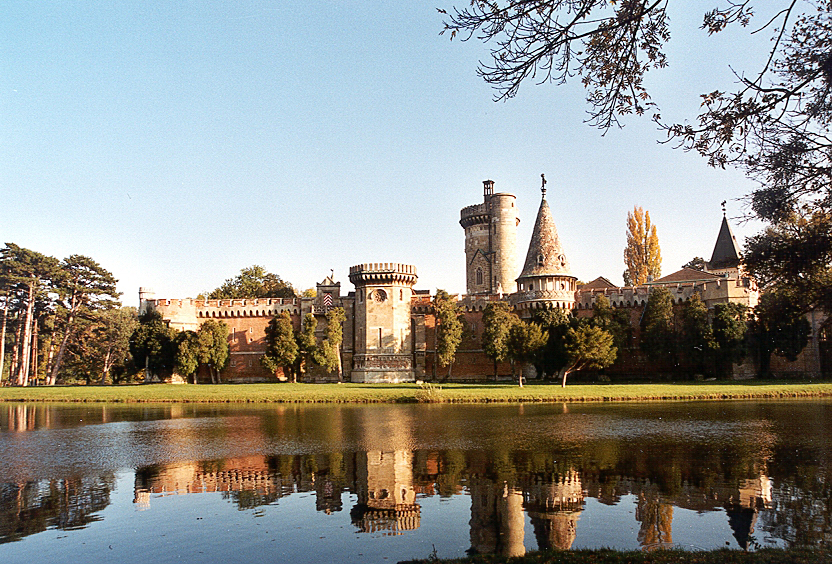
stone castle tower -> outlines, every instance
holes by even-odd
[[[541,189],[542,198],[524,265],[521,275],[517,278],[518,292],[512,299],[512,303],[521,310],[550,308],[573,309],[575,305],[576,278],[571,273],[570,267],[559,239],[550,208],[545,198],[546,193],[545,180]]]
[[[355,287],[354,318],[354,352],[351,382],[398,382],[415,381],[411,324],[411,305],[412,289],[417,280],[416,268],[411,265],[395,263],[368,263],[350,267],[349,278]]]
[[[484,203],[462,208],[460,223],[465,231],[466,277],[466,287],[468,295],[504,293],[509,294],[516,291],[517,256],[516,231],[519,221],[515,204],[515,195],[507,193],[494,193],[494,180],[484,180]]]

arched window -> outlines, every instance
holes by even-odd
[[[476,284],[478,285],[482,285],[483,283],[483,273],[481,268],[477,268],[476,273]]]

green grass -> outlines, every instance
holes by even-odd
[[[604,384],[576,384],[562,388],[556,384],[531,384],[522,388],[507,384],[437,384],[420,386],[415,384],[292,384],[288,383],[221,385],[178,385],[164,384],[108,386],[0,387],[0,401],[119,402],[189,402],[274,403],[396,403],[419,402],[445,403],[532,402],[571,402],[744,399],[819,397],[832,397],[832,382],[748,381],[744,382]]]
[[[832,553],[827,549],[764,549],[753,552],[722,549],[707,551],[659,550],[647,551],[620,551],[602,549],[598,550],[553,550],[533,553],[520,557],[508,557],[493,555],[479,555],[460,559],[446,560],[429,557],[425,559],[409,561],[413,564],[441,563],[472,564],[617,564],[807,564],[820,564],[832,562]]]

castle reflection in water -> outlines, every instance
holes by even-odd
[[[701,512],[723,510],[739,545],[746,549],[760,512],[772,507],[772,483],[764,474],[740,481],[733,487],[721,484],[706,489],[687,485],[673,495],[664,494],[660,486],[648,480],[621,478],[611,490],[608,484],[582,480],[580,472],[574,468],[560,474],[512,471],[512,481],[492,477],[493,461],[481,456],[465,457],[465,469],[455,476],[456,483],[448,483],[441,469],[447,462],[443,453],[396,450],[310,456],[248,457],[211,462],[198,462],[141,468],[136,471],[134,503],[145,509],[151,509],[153,497],[218,492],[245,508],[272,503],[283,497],[302,492],[314,492],[317,510],[330,514],[342,511],[344,494],[354,495],[350,518],[358,532],[400,535],[421,526],[420,498],[450,493],[470,495],[470,552],[523,555],[527,513],[539,548],[572,548],[586,497],[595,497],[603,504],[617,504],[625,494],[636,498],[635,520],[639,523],[638,542],[644,548],[673,545],[673,512],[676,507]]]
[[[675,421],[670,421],[671,407],[650,407],[651,418],[635,418],[638,407],[619,408],[620,418],[611,419],[616,410],[554,414],[550,408],[488,410],[484,425],[464,408],[425,411],[413,406],[315,410],[278,407],[251,415],[240,410],[204,417],[206,408],[165,407],[165,419],[130,410],[114,415],[110,408],[85,408],[83,414],[45,407],[8,406],[0,415],[12,460],[0,474],[0,543],[14,541],[47,529],[80,529],[100,519],[122,474],[85,465],[57,471],[61,479],[27,479],[38,474],[29,457],[14,454],[26,440],[40,440],[49,429],[60,433],[113,431],[138,440],[138,430],[152,431],[156,446],[144,452],[152,459],[197,443],[213,450],[221,445],[244,445],[248,452],[269,452],[289,439],[296,454],[251,455],[133,466],[133,508],[152,512],[165,496],[218,494],[241,510],[262,507],[292,496],[302,503],[313,501],[322,518],[350,523],[359,535],[380,536],[408,535],[441,521],[441,528],[468,529],[470,553],[525,554],[532,535],[538,548],[571,549],[582,531],[591,530],[609,515],[598,510],[620,506],[616,527],[642,548],[674,546],[674,518],[680,523],[681,513],[712,514],[728,527],[739,548],[754,548],[769,539],[782,546],[832,545],[832,428],[816,423],[828,420],[829,405],[799,415],[789,406],[782,411],[791,423],[813,425],[814,432],[784,433],[772,408],[743,404],[734,411],[719,406],[720,418],[709,427],[689,422],[690,407]],[[457,512],[444,513],[432,500],[456,500],[471,499],[466,524]],[[523,422],[532,422],[534,433],[511,433]],[[305,455],[303,437],[315,437],[315,447]],[[338,450],[335,445],[361,445],[365,450]],[[483,438],[476,448],[468,448],[475,434]],[[384,448],[392,444],[421,446],[417,448]],[[108,427],[110,421],[124,421],[128,425]],[[634,428],[649,431],[634,439]]]

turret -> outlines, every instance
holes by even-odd
[[[483,185],[483,203],[465,207],[461,211],[460,225],[465,229],[466,289],[468,294],[493,294],[499,291],[510,293],[515,290],[516,258],[516,228],[519,223],[516,212],[515,195],[507,193],[494,193],[494,180],[484,180]]]
[[[519,308],[525,310],[547,308],[573,309],[575,304],[576,278],[571,275],[570,267],[559,239],[549,206],[545,198],[546,191],[544,178],[542,189],[542,199],[537,216],[522,273],[517,279],[518,291],[512,298],[512,302]]]

